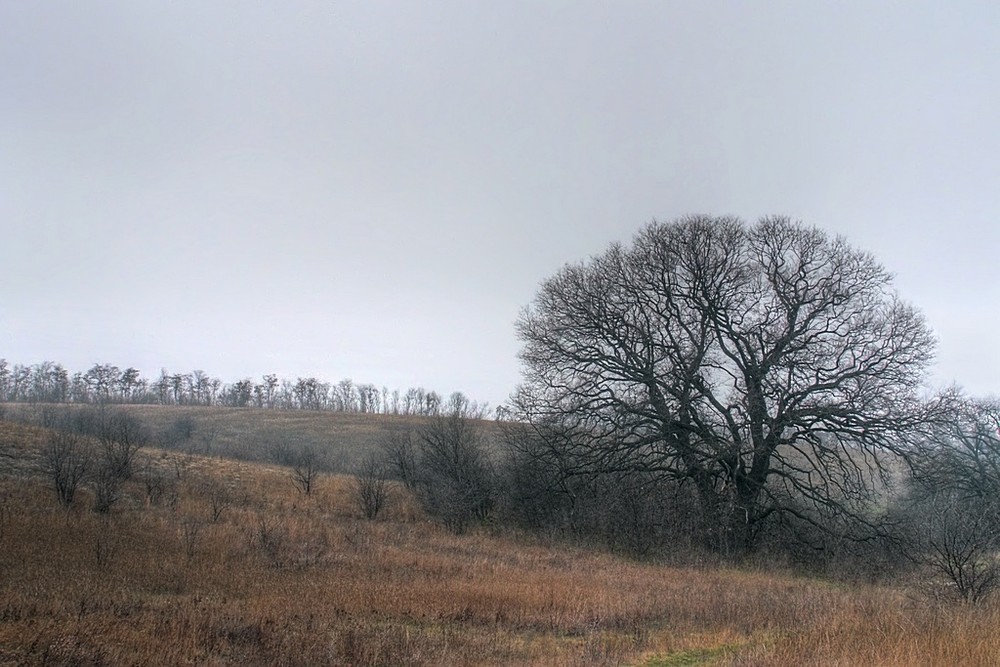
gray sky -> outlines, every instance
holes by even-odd
[[[1000,392],[1000,348],[996,345],[1000,288],[1000,4],[993,2],[412,2],[30,2],[0,1],[0,355],[20,364],[52,360],[81,371],[98,361],[137,366],[148,375],[202,369],[227,381],[267,373],[463,392],[480,401],[502,402],[520,379],[513,321],[544,278],[631,235],[649,221],[688,214],[789,215],[846,237],[875,254],[896,276],[899,293],[922,309],[940,339],[935,383],[956,381],[977,394]]]

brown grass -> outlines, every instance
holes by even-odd
[[[204,455],[250,461],[273,461],[276,450],[283,447],[294,450],[308,445],[324,456],[324,467],[339,472],[353,472],[368,453],[381,451],[381,445],[395,433],[417,429],[427,424],[428,417],[353,413],[325,411],[246,408],[114,404],[109,409],[126,411],[137,416],[151,431],[155,442],[176,449]],[[51,418],[75,409],[97,409],[95,405],[49,404],[5,404],[7,415],[40,424],[45,413]],[[182,419],[192,426],[191,438],[180,441],[175,439],[174,427]],[[484,420],[482,424],[488,433],[495,433],[495,422]]]
[[[312,498],[296,493],[286,469],[195,457],[175,466],[181,454],[149,451],[170,487],[156,505],[149,502],[140,479],[129,482],[126,499],[104,519],[90,511],[86,492],[71,511],[62,510],[44,480],[12,465],[0,474],[0,664],[501,665],[990,665],[1000,656],[1000,607],[938,607],[901,588],[836,585],[775,572],[666,567],[632,562],[598,552],[547,544],[485,528],[458,538],[427,521],[399,488],[384,521],[365,522],[353,501],[348,477],[324,477]],[[2,450],[26,461],[44,437],[43,431],[0,422]],[[224,487],[231,501],[216,518],[211,495]]]

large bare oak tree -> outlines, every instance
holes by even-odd
[[[709,527],[704,538],[712,549],[749,550],[769,517],[816,523],[825,514],[866,520],[868,500],[886,476],[890,459],[905,453],[907,432],[924,418],[918,393],[934,351],[934,339],[919,312],[896,296],[890,274],[870,255],[815,228],[781,218],[766,218],[751,226],[735,218],[688,217],[674,222],[649,224],[629,246],[615,245],[587,262],[566,266],[543,284],[535,300],[518,319],[525,379],[513,402],[521,417],[534,425],[544,444],[536,452],[560,463],[565,474],[651,473],[693,486]]]

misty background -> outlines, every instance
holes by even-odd
[[[935,383],[958,382],[975,394],[997,392],[1000,219],[1000,6],[994,3],[782,2],[442,2],[97,2],[0,3],[0,353],[13,363],[60,362],[73,372],[102,361],[141,369],[147,377],[199,368],[226,381],[268,373],[462,392],[477,400],[501,404],[520,379],[513,322],[546,276],[633,236],[647,222],[698,213],[744,217],[784,214],[848,238],[894,271],[901,296],[921,308],[940,340]]]

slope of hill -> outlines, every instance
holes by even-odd
[[[361,518],[351,477],[327,475],[310,497],[295,491],[285,468],[155,450],[143,452],[164,486],[155,494],[142,475],[126,483],[122,500],[105,516],[90,511],[91,491],[81,491],[71,509],[60,508],[45,477],[38,473],[37,454],[50,435],[42,429],[0,421],[0,664],[494,665],[499,664],[576,665],[839,665],[988,664],[1000,653],[1000,607],[938,607],[899,588],[836,585],[771,572],[656,566],[483,527],[458,538],[425,519],[402,489],[395,489],[387,513],[374,523]]]
[[[284,462],[306,446],[324,455],[324,467],[337,472],[352,471],[368,452],[378,451],[384,441],[398,433],[418,428],[427,423],[428,417],[299,410],[278,410],[243,408],[111,404],[108,409],[125,411],[138,417],[149,430],[154,446],[206,456],[258,462]],[[54,423],[60,416],[75,410],[96,410],[94,405],[75,406],[70,404],[8,404],[4,407],[9,416],[37,424]],[[483,421],[484,428],[493,429],[493,422]]]

